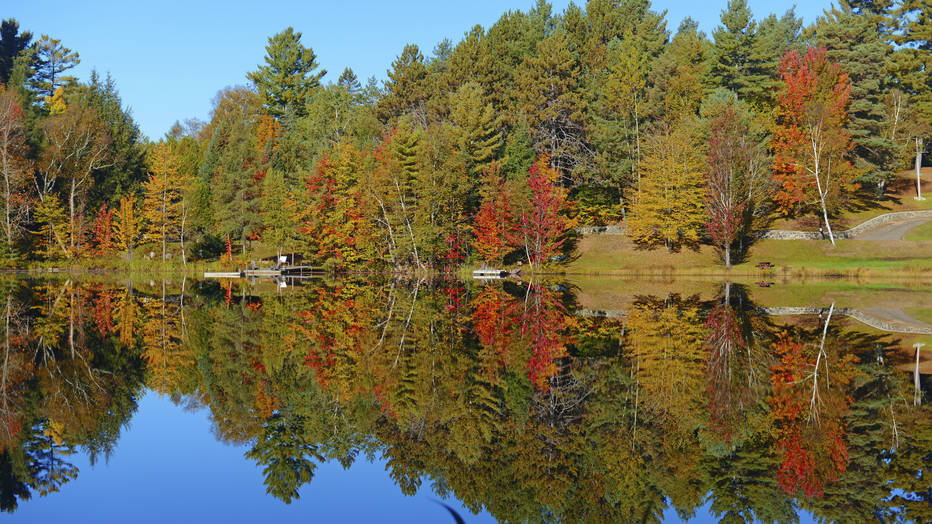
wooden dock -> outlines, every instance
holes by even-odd
[[[474,279],[479,279],[483,280],[488,279],[500,279],[509,276],[509,272],[504,270],[498,269],[479,269],[473,271],[472,275]]]

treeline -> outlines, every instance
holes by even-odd
[[[928,375],[913,375],[915,361],[896,337],[859,333],[836,314],[775,325],[738,286],[728,285],[710,301],[675,295],[637,297],[622,318],[578,317],[571,292],[536,282],[468,287],[454,280],[372,283],[348,280],[291,288],[287,293],[259,295],[232,282],[160,282],[134,288],[67,281],[3,287],[0,314],[5,336],[0,401],[0,508],[10,511],[32,494],[55,491],[78,473],[67,456],[78,449],[100,457],[113,449],[143,387],[171,397],[178,405],[207,408],[217,438],[244,446],[246,457],[262,467],[267,492],[288,503],[297,497],[323,461],[338,460],[347,468],[362,456],[385,456],[388,473],[405,495],[430,486],[439,497],[453,495],[474,511],[484,508],[500,521],[656,522],[669,507],[685,517],[710,503],[710,512],[723,521],[793,522],[801,509],[824,521],[929,521],[928,473],[932,428],[927,405]]]
[[[415,45],[404,46],[380,86],[373,78],[363,85],[349,67],[328,84],[313,51],[291,27],[269,39],[265,63],[248,74],[249,86],[225,88],[217,95],[209,121],[177,125],[156,144],[142,144],[110,81],[79,84],[60,76],[78,57],[45,37],[34,44],[8,20],[1,48],[14,49],[5,81],[13,140],[4,148],[6,177],[7,245],[25,255],[64,258],[128,251],[144,243],[163,254],[208,257],[236,249],[244,258],[257,240],[267,253],[296,249],[318,264],[442,268],[465,262],[526,261],[536,266],[558,258],[573,225],[624,223],[631,238],[648,246],[680,247],[709,242],[721,250],[726,265],[755,238],[752,232],[777,216],[817,214],[831,238],[831,218],[859,197],[882,198],[886,184],[912,161],[918,175],[932,118],[928,3],[909,0],[892,2],[844,1],[806,28],[793,11],[756,20],[744,0],[730,0],[710,38],[689,18],[673,33],[645,0],[594,0],[555,14],[543,0],[527,11],[508,12],[488,29],[476,26],[457,43],[444,39],[428,57]],[[93,109],[107,154],[77,156],[77,165],[53,164],[53,150],[77,146],[55,143],[54,123],[73,120],[85,108]]]

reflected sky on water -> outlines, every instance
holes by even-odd
[[[0,390],[0,500],[11,522],[47,522],[66,518],[99,522],[226,521],[454,522],[436,500],[442,498],[468,521],[720,521],[928,519],[932,491],[926,482],[932,438],[927,402],[929,354],[916,355],[913,344],[932,341],[931,304],[923,290],[901,289],[859,295],[851,290],[757,292],[738,284],[680,285],[600,296],[570,283],[422,281],[318,281],[291,288],[188,281],[125,283],[57,281],[7,282],[0,297],[3,336]]]

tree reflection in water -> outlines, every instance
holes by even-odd
[[[414,494],[428,478],[439,497],[455,496],[474,512],[484,508],[503,521],[657,521],[670,506],[685,518],[707,503],[721,521],[793,521],[801,509],[827,521],[932,520],[928,466],[932,452],[932,423],[926,405],[914,401],[914,376],[895,367],[912,359],[895,336],[865,333],[839,317],[796,318],[777,324],[752,304],[741,285],[726,284],[715,301],[677,295],[633,297],[624,313],[610,318],[579,314],[571,288],[542,282],[469,285],[453,280],[376,282],[344,280],[263,293],[235,284],[165,282],[121,286],[70,281],[5,281],[0,299],[4,333],[0,402],[0,505],[8,512],[35,495],[53,493],[79,474],[68,458],[77,451],[108,457],[146,388],[171,397],[177,404],[208,408],[217,439],[247,445],[246,457],[262,468],[267,493],[290,503],[322,462],[336,460],[348,468],[360,457],[385,456],[392,479],[404,494]]]

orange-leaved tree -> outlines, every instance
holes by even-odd
[[[516,242],[513,232],[515,227],[515,214],[512,203],[513,195],[500,173],[498,164],[494,160],[486,170],[484,186],[488,191],[483,197],[473,222],[474,238],[472,245],[481,260],[487,263],[500,263],[505,255],[514,249]]]
[[[829,204],[843,191],[854,172],[847,158],[852,146],[850,132],[846,131],[847,113],[851,84],[847,74],[843,72],[840,65],[827,60],[825,49],[809,48],[804,56],[793,50],[786,54],[781,63],[782,88],[777,109],[777,123],[773,137],[774,160],[773,166],[774,176],[780,187],[774,199],[783,213],[788,214],[815,197],[819,202],[829,238],[834,246],[834,239],[829,221]]]
[[[104,203],[98,210],[92,224],[92,230],[94,246],[92,253],[96,255],[108,255],[116,251],[117,247],[114,235],[113,219],[114,219],[115,210]]]

